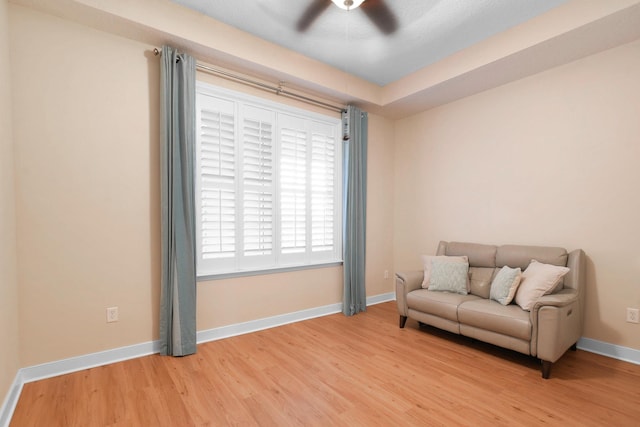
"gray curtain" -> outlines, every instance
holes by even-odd
[[[346,114],[348,137],[344,145],[345,178],[344,193],[344,232],[343,236],[344,254],[344,279],[343,312],[346,316],[350,316],[366,310],[365,265],[366,231],[367,158],[368,115],[356,107],[349,106]]]
[[[196,269],[195,246],[195,203],[194,180],[195,132],[195,59],[168,46],[163,46],[162,52],[161,85],[161,191],[162,263],[160,322],[161,355],[185,356],[196,352]]]

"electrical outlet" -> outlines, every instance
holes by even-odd
[[[634,308],[627,308],[626,311],[626,321],[632,323],[640,323],[640,309]]]
[[[388,279],[389,277],[389,272],[388,270],[384,270],[384,279]]]
[[[106,319],[107,323],[116,322],[120,319],[119,318],[118,307],[110,307],[106,309]]]

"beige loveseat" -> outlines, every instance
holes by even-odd
[[[497,246],[471,243],[449,242],[440,242],[436,255],[451,257],[468,257],[467,294],[432,290],[423,282],[425,271],[401,272],[396,273],[396,297],[401,329],[408,318],[442,329],[536,357],[542,361],[542,378],[549,378],[552,363],[556,361],[570,348],[574,349],[582,333],[585,289],[585,256],[583,250],[575,250],[569,253],[563,248],[513,245]],[[492,283],[504,265],[525,272],[533,260],[549,265],[568,267],[568,272],[560,280],[550,294],[541,296],[533,301],[528,312],[514,302],[505,305],[489,298]],[[531,279],[524,278],[520,285],[522,290],[526,281]]]

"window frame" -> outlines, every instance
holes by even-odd
[[[194,179],[195,183],[197,279],[201,281],[241,276],[265,274],[341,265],[343,253],[343,170],[342,121],[340,117],[333,117],[203,82],[196,81],[196,135]],[[234,105],[233,115],[235,166],[234,195],[235,217],[235,255],[220,262],[203,260],[202,247],[202,210],[201,197],[202,193],[201,170],[201,97],[210,97]],[[245,145],[242,128],[245,122],[247,109],[265,110],[274,116],[271,124],[273,167],[273,240],[271,254],[266,256],[258,255],[252,259],[244,253],[243,212],[243,150]],[[296,254],[283,254],[281,238],[281,216],[282,188],[281,163],[283,158],[281,138],[284,125],[288,120],[305,124],[305,128],[299,131],[306,133],[305,164],[306,169],[305,194],[305,233],[306,237],[304,253]],[[332,251],[313,251],[313,235],[312,184],[311,174],[313,155],[313,139],[320,135],[327,138],[326,147],[333,147],[333,198],[332,202],[333,242]],[[213,264],[221,264],[214,269]]]

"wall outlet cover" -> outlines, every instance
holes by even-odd
[[[118,307],[110,307],[106,309],[106,319],[107,323],[116,322],[117,322],[119,318]]]

